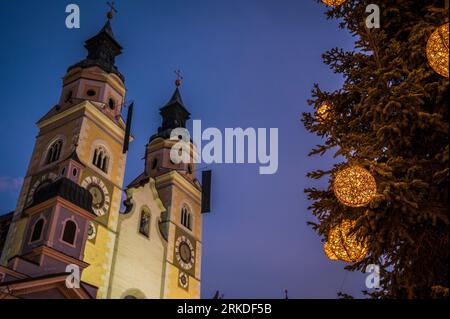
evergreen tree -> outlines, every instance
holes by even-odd
[[[317,170],[309,173],[308,177],[315,179],[329,178],[330,182],[328,189],[309,188],[305,190],[312,203],[310,208],[317,221],[310,223],[315,230],[326,239],[330,228],[345,218],[356,220],[355,230],[361,238],[367,239],[369,251],[364,260],[349,265],[345,268],[350,271],[365,271],[368,264],[378,264],[381,269],[381,289],[364,293],[374,298],[433,298],[448,295],[449,182],[448,99],[448,79],[435,73],[427,63],[426,48],[427,40],[436,28],[448,22],[448,12],[445,8],[443,0],[377,0],[348,0],[343,5],[329,8],[326,14],[328,19],[337,19],[341,28],[346,29],[355,37],[354,50],[349,52],[335,47],[323,55],[324,62],[335,72],[345,77],[343,87],[333,92],[324,92],[316,83],[309,103],[316,112],[305,113],[302,120],[307,130],[321,137],[325,141],[310,152],[310,156],[331,152],[341,161],[327,171]],[[337,200],[332,189],[332,176],[349,163],[358,164],[371,172],[377,183],[377,195],[368,206],[361,208],[346,207]],[[367,29],[366,24],[366,6],[375,2],[380,8],[381,24],[379,29]],[[333,103],[324,120],[319,121],[315,114],[324,102]]]

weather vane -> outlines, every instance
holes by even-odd
[[[110,9],[107,14],[107,18],[110,20],[113,19],[114,15],[114,13],[118,13],[118,12],[115,7],[115,3],[114,1],[110,2],[108,0],[107,4],[110,8]]]
[[[182,74],[180,70],[177,70],[173,72],[175,73],[177,77],[175,83],[178,88],[180,86],[183,79],[183,78]]]

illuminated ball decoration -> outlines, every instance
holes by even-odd
[[[322,123],[325,122],[328,116],[331,109],[331,107],[329,103],[324,103],[317,109],[316,114],[316,119],[320,122]]]
[[[434,31],[428,40],[426,51],[427,55],[428,62],[431,68],[437,73],[444,77],[449,77],[449,23],[440,26],[436,31]]]
[[[335,176],[333,184],[333,191],[338,200],[343,204],[350,207],[363,207],[370,203],[376,195],[377,189],[376,181],[369,171],[359,166],[353,165],[355,166],[350,166],[338,172]]]
[[[362,242],[358,240],[356,233],[351,233],[356,224],[356,221],[348,220],[343,220],[340,224],[332,228],[329,233],[327,242],[325,243],[324,248],[325,253],[330,260],[340,260],[349,263],[359,262],[364,259],[368,252],[367,241]]]
[[[327,243],[329,242],[325,242],[324,247],[324,251],[327,257],[331,260],[338,260],[338,259],[334,253],[331,249],[329,244]]]
[[[338,6],[346,2],[348,0],[322,0],[323,3],[329,6]]]

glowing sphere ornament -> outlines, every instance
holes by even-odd
[[[338,200],[343,204],[350,207],[364,207],[370,203],[376,195],[377,189],[376,181],[369,171],[359,166],[350,166],[338,172],[335,176],[333,184],[333,191]]]
[[[317,121],[322,123],[325,122],[329,115],[329,113],[331,109],[331,107],[329,103],[324,103],[317,109],[316,113],[316,117]]]
[[[322,0],[323,3],[329,6],[338,6],[346,2],[348,0]]]
[[[368,252],[367,244],[366,240],[362,242],[357,239],[357,234],[352,232],[352,231],[356,224],[356,221],[348,220],[343,220],[340,224],[332,228],[329,233],[327,242],[325,243],[324,248],[325,253],[330,260],[340,260],[349,263],[359,262],[364,259]]]
[[[436,31],[434,31],[428,40],[426,51],[428,62],[431,68],[437,73],[444,77],[449,77],[449,23],[440,26]]]
[[[324,251],[327,257],[331,260],[338,260],[338,259],[334,253],[331,249],[329,244],[327,243],[329,242],[325,242],[324,247]]]

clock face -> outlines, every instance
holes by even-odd
[[[182,272],[179,273],[179,278],[178,282],[180,287],[184,289],[188,289],[189,283],[189,277],[186,273]]]
[[[31,204],[33,202],[34,196],[38,190],[45,186],[50,184],[55,181],[58,177],[58,175],[54,173],[48,173],[41,176],[35,181],[30,189],[27,199],[27,204]]]
[[[81,186],[87,190],[91,193],[93,199],[92,203],[92,207],[97,216],[102,216],[108,213],[110,205],[110,198],[108,190],[106,186],[103,181],[99,177],[91,176],[84,179]]]
[[[93,198],[92,204],[94,209],[99,209],[102,207],[103,207],[105,200],[105,195],[102,190],[98,185],[94,184],[89,184],[91,185],[88,185],[87,189],[91,194]]]
[[[179,236],[176,242],[175,248],[175,252],[177,260],[181,267],[186,270],[190,270],[193,266],[195,262],[195,253],[194,248],[191,242],[188,238],[184,236]]]
[[[91,240],[95,239],[96,235],[96,229],[94,224],[92,223],[94,222],[90,222],[88,228],[89,226],[88,231],[88,239]]]
[[[191,250],[189,246],[186,242],[181,242],[179,248],[180,246],[180,256],[182,261],[186,263],[189,263],[191,259]]]

